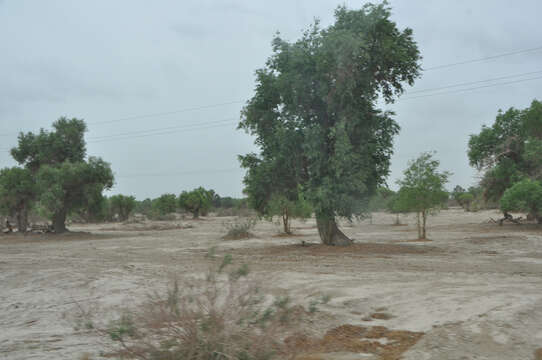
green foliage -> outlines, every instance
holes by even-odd
[[[226,234],[223,238],[226,240],[234,240],[245,239],[249,238],[253,236],[251,231],[255,226],[258,220],[255,218],[248,217],[246,218],[240,218],[240,217],[233,220],[224,222],[223,225],[226,230]]]
[[[467,211],[470,211],[471,209],[471,205],[473,202],[475,198],[474,195],[468,192],[467,192],[460,194],[458,197],[458,201],[461,206]]]
[[[296,200],[289,200],[286,196],[277,194],[272,195],[265,209],[265,217],[270,220],[275,216],[280,216],[282,219],[284,233],[289,234],[291,233],[291,218],[300,218],[304,219],[310,217],[312,213],[312,209],[309,203],[304,198],[300,191]]]
[[[381,186],[377,188],[376,193],[369,199],[368,208],[369,211],[376,211],[387,210],[391,208],[391,203],[394,199],[396,194],[393,190],[391,190],[386,187]]]
[[[516,183],[505,191],[500,201],[500,205],[503,212],[507,213],[513,211],[526,212],[535,218],[538,223],[542,223],[542,185],[539,181],[527,179],[524,179]]]
[[[410,29],[399,30],[390,19],[390,10],[385,4],[364,6],[361,10],[350,10],[341,5],[335,12],[335,23],[322,30],[317,21],[295,42],[290,43],[278,36],[273,40],[273,54],[266,63],[266,67],[256,71],[256,93],[243,110],[239,127],[254,135],[261,152],[241,157],[241,165],[248,170],[245,186],[253,207],[260,210],[269,193],[295,191],[300,184],[308,201],[313,205],[318,221],[327,223],[320,227],[334,230],[320,233],[324,243],[333,243],[336,232],[335,216],[351,217],[363,213],[363,206],[389,173],[393,137],[399,129],[390,112],[382,112],[376,108],[376,102],[381,95],[386,102],[393,102],[395,96],[403,92],[403,83],[412,84],[419,75],[419,53]],[[274,190],[276,182],[279,191],[269,191],[268,185]]]
[[[162,216],[176,212],[177,206],[177,199],[175,195],[167,193],[169,194],[164,194],[157,198],[152,201],[152,207],[153,211]]]
[[[124,221],[128,219],[128,218],[135,208],[136,204],[136,200],[134,196],[123,196],[125,195],[117,195],[111,196],[109,200],[110,204],[111,213],[114,215],[118,215],[119,221]]]
[[[98,158],[90,157],[87,162],[80,162],[74,163],[66,161],[57,165],[42,165],[37,174],[37,181],[40,191],[40,203],[54,218],[55,231],[60,232],[62,231],[67,214],[82,207],[88,206],[89,199],[95,199],[100,197],[104,189],[110,189],[113,185],[113,174],[109,164]]]
[[[189,192],[185,191],[182,192],[179,197],[179,204],[181,208],[192,213],[194,218],[198,218],[200,214],[202,215],[206,215],[212,204],[213,199],[215,195],[214,191],[204,189],[202,186]]]
[[[397,198],[394,205],[397,212],[403,212],[410,211],[418,213],[418,237],[424,239],[426,235],[425,226],[427,216],[431,210],[435,210],[446,202],[448,198],[448,194],[444,187],[451,173],[438,171],[439,161],[433,158],[433,154],[425,152],[421,154],[416,160],[410,161],[408,166],[404,173],[404,178],[397,182],[400,187]],[[421,214],[422,220],[419,219]]]
[[[16,217],[19,232],[25,232],[28,225],[27,221],[28,213],[32,206],[37,195],[37,190],[35,180],[29,170],[23,168],[13,167],[0,170],[0,212],[7,215]]]
[[[468,154],[471,165],[482,171],[486,171],[480,185],[484,188],[484,198],[490,201],[497,202],[508,188],[525,177],[541,180],[542,174],[542,136],[542,103],[535,99],[528,108],[521,110],[511,108],[505,112],[499,111],[492,127],[484,126],[479,134],[471,135],[469,142],[469,149]]]
[[[86,128],[84,121],[76,118],[69,119],[62,117],[53,123],[53,132],[42,129],[36,134],[30,132],[19,134],[17,147],[11,150],[12,157],[32,173],[37,186],[40,208],[44,209],[52,218],[55,231],[62,232],[66,230],[65,223],[67,215],[74,211],[89,210],[94,211],[101,206],[103,190],[112,188],[113,182],[113,174],[108,163],[98,158],[91,157],[86,160],[86,147],[84,139]]]

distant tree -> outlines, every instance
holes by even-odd
[[[527,179],[524,179],[516,183],[511,187],[505,191],[500,201],[500,205],[503,212],[507,213],[512,211],[525,212],[532,216],[540,225],[542,222],[542,185],[539,181]]]
[[[152,203],[153,211],[157,212],[160,215],[165,215],[176,212],[177,208],[177,197],[173,194],[168,193],[162,195],[158,198],[154,199]]]
[[[39,133],[20,133],[18,137],[18,146],[11,149],[11,154],[16,161],[32,172],[38,188],[40,205],[50,214],[55,232],[60,233],[66,231],[65,220],[71,211],[76,211],[95,203],[95,199],[101,195],[103,190],[111,188],[113,184],[113,174],[108,163],[98,158],[91,157],[86,160],[86,146],[84,138],[86,127],[84,121],[76,118],[69,119],[62,117],[53,123],[53,131],[48,131],[41,129]]]
[[[150,216],[152,211],[152,201],[150,198],[146,198],[145,200],[139,201],[136,200],[136,206],[134,211],[137,213],[142,214],[148,216]]]
[[[471,206],[475,198],[473,194],[469,192],[464,192],[458,196],[458,201],[461,206],[467,211],[471,211]]]
[[[56,233],[61,233],[66,231],[65,222],[68,214],[83,207],[88,206],[89,198],[95,198],[100,196],[103,190],[110,189],[113,185],[113,174],[109,164],[98,158],[90,157],[88,161],[72,163],[67,161],[54,166],[50,165],[42,165],[37,175],[37,183],[40,190],[40,203],[52,215],[53,227]]]
[[[200,187],[191,191],[184,191],[180,194],[179,199],[179,204],[181,208],[193,214],[193,218],[198,218],[200,214],[204,215],[210,209],[214,195],[214,192],[209,191],[203,188],[204,187]]]
[[[136,200],[134,196],[125,196],[120,194],[116,195],[110,197],[109,202],[110,200],[111,211],[113,215],[118,215],[120,221],[126,221],[130,215],[136,207]]]
[[[28,214],[36,198],[37,194],[36,184],[31,172],[27,169],[16,167],[0,169],[0,210],[5,214],[16,217],[18,230],[20,232],[26,232],[28,227]]]
[[[326,245],[348,245],[352,242],[337,226],[336,217],[351,218],[364,212],[363,206],[388,175],[393,137],[399,129],[390,112],[382,112],[375,106],[379,98],[392,103],[397,95],[402,94],[404,84],[412,84],[420,73],[420,55],[410,29],[400,30],[390,18],[392,13],[386,4],[374,5],[369,4],[358,10],[350,10],[343,6],[336,8],[334,24],[322,30],[317,21],[297,42],[289,42],[278,36],[273,40],[273,54],[268,60],[264,68],[256,71],[257,83],[255,93],[243,110],[240,126],[255,137],[260,153],[247,155],[241,158],[241,165],[250,170],[261,165],[271,168],[261,173],[266,174],[283,168],[279,161],[287,161],[293,183],[284,189],[294,190],[301,184],[305,196],[314,208],[320,239]]]
[[[413,161],[409,162],[408,168],[404,172],[404,178],[397,182],[400,186],[397,199],[395,205],[397,211],[411,211],[416,212],[417,217],[418,239],[426,239],[426,227],[427,215],[432,211],[443,205],[448,200],[448,194],[444,187],[448,180],[450,172],[438,172],[439,161],[434,159],[431,153],[422,153],[418,158]]]

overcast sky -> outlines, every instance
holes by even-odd
[[[215,189],[220,195],[241,196],[243,171],[238,165],[237,156],[255,150],[252,138],[236,128],[242,104],[253,95],[255,70],[262,66],[271,52],[270,42],[275,32],[292,41],[317,17],[325,26],[333,22],[333,8],[342,3],[328,0],[222,1],[185,0],[181,1],[52,1],[0,0],[0,167],[15,165],[7,150],[15,144],[18,131],[35,131],[42,127],[47,129],[60,116],[83,118],[88,122],[88,154],[101,157],[112,164],[116,177],[113,193],[133,194],[139,199],[154,197],[166,192],[178,193],[199,186]],[[469,134],[478,132],[483,124],[492,124],[498,108],[525,107],[535,98],[542,98],[542,49],[483,61],[425,71],[422,78],[392,108],[402,129],[396,140],[389,184],[392,188],[409,161],[423,151],[436,150],[442,168],[453,172],[449,188],[459,184],[465,187],[477,183],[476,172],[469,167],[466,152]],[[542,5],[540,0],[502,1],[462,1],[392,0],[393,18],[399,26],[412,28],[423,57],[423,66],[427,68],[542,46],[542,27],[539,23]],[[507,78],[460,87],[424,92],[416,91],[503,77]],[[346,1],[347,6],[358,9],[364,2]],[[487,86],[470,91],[458,90]]]

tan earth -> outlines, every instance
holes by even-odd
[[[276,237],[279,226],[262,221],[257,224],[254,239],[225,241],[223,222],[229,218],[209,217],[198,221],[150,222],[143,224],[108,224],[72,226],[71,230],[81,232],[64,235],[0,236],[0,359],[100,359],[101,343],[92,334],[74,325],[73,315],[81,307],[87,310],[97,305],[108,313],[139,302],[152,290],[165,287],[172,278],[205,271],[209,263],[205,256],[209,248],[216,247],[217,254],[232,254],[234,261],[248,264],[252,272],[265,278],[264,287],[276,296],[289,294],[294,302],[308,308],[315,303],[315,315],[303,325],[314,338],[292,339],[292,344],[305,347],[305,353],[298,359],[403,359],[408,360],[445,359],[541,359],[542,343],[542,228],[534,225],[498,225],[486,223],[491,218],[498,219],[499,213],[490,211],[467,213],[459,209],[445,210],[429,219],[428,235],[431,242],[415,242],[414,217],[401,217],[406,226],[392,226],[395,216],[382,213],[374,214],[373,220],[341,224],[345,233],[355,239],[355,246],[345,248],[320,246],[314,220],[294,223],[295,237]]]

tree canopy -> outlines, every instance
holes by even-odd
[[[501,209],[505,212],[517,211],[526,212],[536,219],[539,224],[542,223],[542,184],[538,181],[526,178],[516,183],[505,191],[500,201]]]
[[[66,231],[65,222],[67,215],[72,211],[87,207],[97,202],[103,191],[112,187],[114,178],[109,164],[99,158],[91,157],[86,160],[86,146],[84,138],[86,126],[84,121],[76,118],[69,119],[62,117],[53,123],[53,132],[42,129],[36,134],[31,132],[19,134],[17,147],[11,148],[11,154],[16,161],[30,171],[37,185],[38,197],[41,206],[52,216],[54,231],[58,233]]]
[[[479,134],[475,134],[470,136],[468,153],[470,164],[483,173],[481,184],[484,190],[484,197],[489,200],[497,202],[508,188],[525,177],[538,180],[542,180],[542,129],[542,105],[540,101],[534,100],[528,108],[522,110],[511,108],[505,112],[499,111],[492,126],[483,126]]]
[[[180,194],[179,199],[179,203],[180,207],[189,212],[193,214],[193,218],[198,218],[200,214],[205,215],[211,207],[213,199],[215,194],[214,191],[206,190],[202,186],[191,191],[184,191]]]
[[[110,206],[110,210],[112,214],[118,216],[119,220],[123,221],[127,220],[130,215],[134,210],[136,206],[136,200],[134,196],[127,196],[119,194],[109,197]]]
[[[420,74],[420,55],[410,29],[399,30],[394,22],[390,20],[390,10],[385,4],[364,6],[361,10],[350,10],[343,6],[336,8],[334,24],[322,30],[317,20],[296,42],[288,42],[277,35],[273,41],[273,54],[268,60],[265,67],[256,71],[256,93],[243,109],[240,127],[256,137],[255,143],[261,148],[259,154],[249,154],[241,157],[241,165],[248,169],[247,191],[257,209],[271,193],[266,187],[277,178],[282,179],[278,186],[286,194],[302,186],[304,194],[315,210],[319,233],[323,243],[333,245],[352,243],[338,228],[335,220],[337,216],[350,218],[363,212],[363,206],[388,175],[394,135],[398,133],[399,127],[392,117],[392,112],[384,112],[376,108],[376,102],[381,96],[388,103],[403,92],[405,83],[411,85]]]

